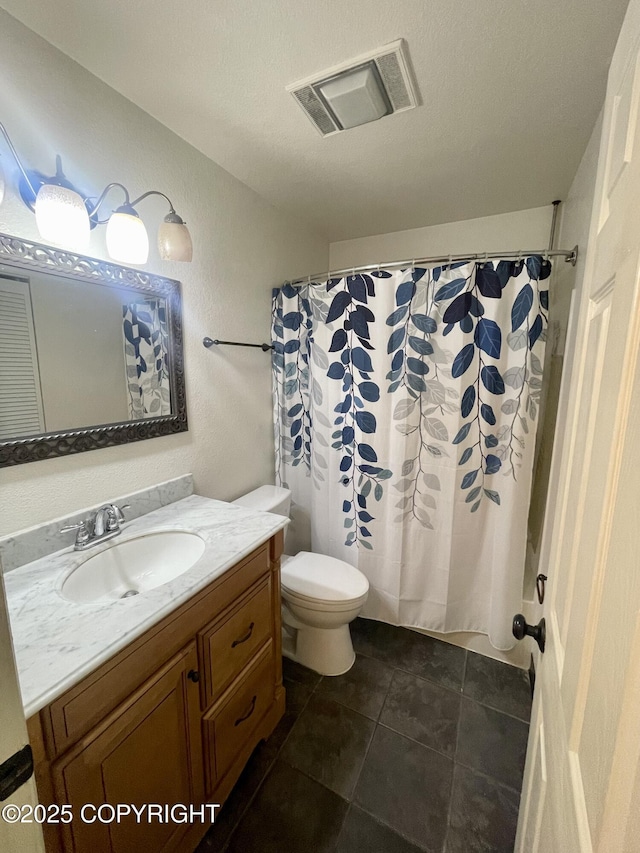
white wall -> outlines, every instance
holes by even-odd
[[[509,250],[528,250],[548,247],[552,210],[552,205],[543,207],[401,231],[344,241],[330,243],[330,263],[332,269],[342,269],[352,266],[374,264],[422,257],[462,253],[498,252]]]
[[[50,174],[55,170],[55,154],[60,152],[67,175],[90,194],[97,194],[108,181],[122,181],[134,195],[153,188],[166,192],[188,224],[194,240],[194,261],[190,265],[160,262],[154,246],[146,269],[183,281],[185,344],[189,429],[188,433],[0,470],[0,535],[111,497],[192,471],[199,494],[227,499],[273,478],[269,356],[258,350],[231,349],[205,350],[200,341],[206,335],[259,342],[268,338],[270,325],[270,289],[285,279],[328,266],[327,240],[279,213],[263,199],[123,97],[0,10],[0,117],[27,165]],[[0,208],[0,231],[38,241],[35,219],[10,187]],[[140,210],[152,235],[167,208],[160,199],[150,199]],[[89,255],[106,258],[103,229],[93,233]],[[0,162],[11,178],[15,170],[5,145],[0,143]],[[114,191],[113,204],[121,203]]]
[[[553,296],[552,305],[556,318],[563,318],[566,331],[572,292],[574,285],[578,294],[582,286],[591,214],[594,198],[596,176],[602,126],[602,112],[596,121],[589,141],[565,202],[562,206],[558,240],[565,246],[579,245],[578,261],[574,269],[569,265],[563,265],[557,269],[556,287]],[[562,355],[565,350],[565,338],[561,336],[557,340],[557,352]]]
[[[591,137],[562,208],[559,228],[558,245],[569,247],[579,245],[578,261],[575,268],[568,264],[557,264],[554,270],[550,291],[550,322],[544,373],[547,378],[547,397],[540,413],[537,454],[529,519],[530,536],[525,583],[525,594],[530,593],[533,599],[534,578],[539,571],[546,575],[545,566],[538,566],[545,513],[550,519],[554,515],[556,494],[548,491],[553,448],[561,447],[566,419],[567,393],[561,393],[561,379],[563,375],[570,376],[573,347],[571,322],[576,320],[575,312],[570,318],[572,293],[575,288],[574,303],[579,304],[583,279],[591,212],[593,203],[602,125],[602,113],[596,121]]]

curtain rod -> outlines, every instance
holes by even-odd
[[[577,244],[572,250],[551,249],[480,253],[454,254],[402,260],[390,263],[373,264],[323,272],[284,282],[292,286],[296,286],[351,274],[389,269],[408,267],[427,264],[450,263],[461,261],[501,259],[510,258],[522,258],[534,255],[538,255],[547,258],[556,256],[565,258],[565,262],[576,265],[578,254]]]
[[[259,348],[266,352],[275,348],[270,344],[263,343],[259,344],[231,341],[225,341],[217,339],[212,339],[208,336],[203,339],[202,342],[205,348],[210,348],[215,345],[217,346],[221,345],[236,346],[255,348]]]

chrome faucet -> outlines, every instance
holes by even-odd
[[[120,526],[124,519],[123,509],[129,508],[129,504],[121,507],[116,504],[106,504],[98,509],[94,515],[88,519],[61,528],[60,533],[77,530],[74,550],[84,550],[114,537],[122,531]]]

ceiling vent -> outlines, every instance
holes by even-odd
[[[375,120],[387,115],[411,109],[419,105],[417,88],[413,82],[407,48],[403,39],[392,43],[286,87],[321,135],[326,136]]]

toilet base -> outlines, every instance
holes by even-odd
[[[299,628],[283,627],[282,638],[282,651],[283,655],[324,676],[336,676],[344,674],[350,670],[355,660],[355,654],[352,643],[348,624],[335,628],[317,628],[306,626]]]

